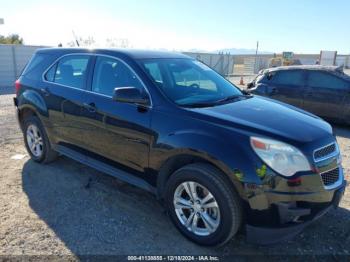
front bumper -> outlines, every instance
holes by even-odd
[[[251,243],[266,245],[271,244],[290,239],[298,234],[311,223],[319,218],[334,208],[338,207],[345,190],[347,184],[342,175],[342,183],[336,188],[332,190],[325,190],[316,193],[308,192],[310,193],[304,192],[302,194],[298,194],[298,192],[280,192],[275,200],[281,200],[273,202],[267,209],[259,210],[254,210],[246,202],[246,211],[247,223],[246,227],[247,241]],[[269,193],[260,195],[260,205],[263,201],[263,198],[269,198]]]

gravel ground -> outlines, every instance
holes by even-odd
[[[29,159],[24,147],[21,134],[15,118],[12,95],[0,95],[0,255],[71,255],[78,258],[85,255],[111,255],[122,254],[157,255],[161,254],[184,255],[206,254],[217,255],[277,255],[283,257],[288,254],[329,255],[350,254],[350,193],[348,189],[338,209],[329,213],[313,224],[293,240],[272,246],[258,246],[247,243],[244,235],[240,234],[224,247],[214,248],[206,248],[195,245],[181,236],[164,213],[154,196],[64,157],[48,165],[37,164]],[[350,174],[350,128],[336,127],[337,138],[340,144],[346,174]]]

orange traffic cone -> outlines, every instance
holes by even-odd
[[[241,76],[240,82],[239,83],[240,85],[244,85],[243,77]]]

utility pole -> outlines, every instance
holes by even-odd
[[[259,46],[259,41],[257,41],[256,49],[255,58],[255,67],[254,65],[255,69],[254,67],[254,73],[256,73],[257,69],[257,57]]]

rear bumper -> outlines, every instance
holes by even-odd
[[[345,190],[347,182],[344,180],[341,186],[336,189],[333,193],[333,197],[330,203],[317,203],[306,202],[300,203],[297,208],[294,203],[283,203],[277,204],[275,210],[269,214],[273,213],[278,216],[278,221],[272,226],[259,226],[256,224],[246,224],[247,241],[251,243],[265,245],[272,244],[291,239],[302,231],[306,227],[318,219],[331,210],[338,207]],[[296,218],[302,217],[304,219],[300,220],[299,219],[287,222],[284,224],[279,222],[287,221],[293,217]],[[274,220],[272,215],[269,219],[273,222]]]
[[[16,112],[16,118],[21,128],[22,128],[20,120],[20,112],[18,108],[18,100],[15,96],[13,99],[13,100]]]

